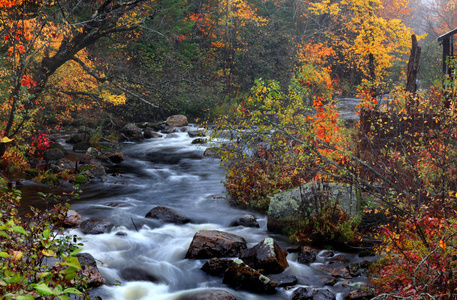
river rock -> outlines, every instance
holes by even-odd
[[[350,279],[354,277],[351,274],[347,264],[343,262],[336,261],[332,261],[327,265],[322,266],[321,269],[333,276],[339,278]]]
[[[240,259],[235,259],[233,262],[225,272],[224,276],[223,283],[228,285],[237,290],[245,290],[257,293],[261,293],[272,294],[276,292],[276,288],[277,284],[264,275],[252,268],[247,265]]]
[[[188,124],[188,120],[186,116],[182,115],[173,115],[169,117],[168,117],[166,121],[166,124],[169,126],[174,127],[178,127],[187,126]]]
[[[92,145],[88,142],[79,142],[73,146],[73,151],[78,152],[86,152],[91,146]]]
[[[73,144],[77,144],[83,142],[87,142],[89,139],[90,135],[85,133],[80,132],[73,135],[68,139],[67,138],[66,143]]]
[[[43,159],[47,161],[55,161],[65,157],[66,156],[65,152],[58,148],[49,148],[49,149],[45,151],[43,155]]]
[[[203,154],[203,155],[207,157],[215,157],[219,158],[220,156],[220,149],[216,147],[211,147],[206,149],[205,150]]]
[[[156,206],[147,213],[145,217],[150,218],[157,219],[164,223],[183,224],[189,223],[190,219],[189,218],[174,210],[170,208],[163,206]]]
[[[87,283],[88,287],[94,288],[106,284],[103,278],[99,272],[96,262],[94,258],[91,254],[87,253],[80,253],[76,255],[80,263],[81,267],[81,271],[79,271],[81,275]]]
[[[162,133],[167,134],[166,138],[169,138],[174,137],[170,134],[175,133],[179,131],[174,127],[168,127],[166,128],[161,130]]]
[[[78,226],[81,223],[82,219],[81,215],[80,215],[74,210],[70,210],[72,209],[68,210],[65,218],[63,222],[65,227],[70,228]]]
[[[235,226],[254,227],[260,227],[258,222],[257,221],[255,216],[248,214],[247,214],[235,220],[231,223],[231,226]]]
[[[186,296],[182,298],[179,299],[182,300],[236,300],[236,297],[232,294],[224,290],[210,290],[202,292],[191,296]]]
[[[156,277],[145,270],[142,269],[137,267],[128,267],[121,269],[120,272],[119,271],[121,278],[125,280],[126,281],[142,281],[157,282],[158,280]]]
[[[188,131],[189,138],[190,137],[192,138],[197,137],[203,137],[205,136],[205,132],[202,130],[195,130],[191,131]]]
[[[263,273],[268,274],[274,274],[282,272],[289,266],[285,255],[283,251],[277,243],[271,238],[266,238],[258,244],[252,248],[242,251],[239,257],[246,264],[253,268],[258,270]]]
[[[313,263],[316,259],[317,253],[318,255],[318,250],[316,250],[307,246],[302,246],[301,248],[300,246],[300,250],[298,253],[297,261],[300,263],[304,264],[308,264]]]
[[[225,272],[228,268],[233,262],[234,261],[230,259],[218,258],[213,258],[209,260],[201,267],[201,270],[205,272],[210,275],[217,276],[223,276]]]
[[[120,162],[124,161],[124,157],[122,152],[107,152],[109,153],[105,153],[105,155],[111,162],[116,163],[122,163]]]
[[[187,252],[185,257],[191,259],[201,259],[219,257],[235,257],[239,255],[242,250],[246,249],[246,241],[241,237],[234,234],[213,230],[201,230],[195,234]]]
[[[110,220],[106,219],[91,218],[81,222],[80,227],[81,232],[85,234],[101,234],[110,232],[110,231],[114,225]]]
[[[327,289],[318,289],[306,287],[300,287],[293,292],[292,296],[292,300],[334,300],[337,298],[336,297],[332,292]]]
[[[66,158],[60,158],[55,164],[51,164],[50,167],[53,173],[58,173],[67,170],[72,171],[74,170],[76,166],[76,162],[70,160]]]
[[[134,141],[140,141],[144,138],[141,130],[139,127],[132,123],[130,123],[126,125],[121,129],[121,133],[128,139]]]
[[[146,128],[145,128],[143,132],[144,138],[148,139],[153,138],[160,138],[163,136],[157,132],[155,132],[152,128],[148,127]]]
[[[284,228],[293,224],[298,220],[306,220],[312,214],[317,214],[319,211],[319,204],[316,198],[322,199],[337,200],[341,208],[350,215],[354,216],[357,211],[357,201],[356,188],[348,184],[334,183],[310,182],[299,187],[276,194],[271,199],[268,211],[268,219],[267,226],[270,231],[282,233]]]
[[[191,143],[192,144],[205,144],[207,143],[207,139],[203,138],[195,138],[197,139],[193,139]]]
[[[368,288],[364,288],[366,289],[359,289],[352,291],[347,295],[343,298],[346,300],[369,300],[375,297],[375,293],[372,289]]]
[[[271,274],[267,276],[273,281],[276,282],[278,287],[287,287],[296,285],[298,281],[296,276],[292,275],[282,274]]]

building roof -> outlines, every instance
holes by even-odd
[[[457,33],[457,28],[454,29],[442,35],[437,38],[437,41],[440,42],[446,38],[453,35]]]

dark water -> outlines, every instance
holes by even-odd
[[[92,294],[101,296],[103,300],[178,299],[183,296],[207,289],[224,289],[235,295],[238,300],[247,299],[290,299],[293,290],[278,289],[278,293],[274,295],[259,295],[233,290],[222,283],[222,278],[208,275],[199,269],[207,260],[189,260],[184,258],[192,238],[197,231],[204,229],[214,229],[236,234],[245,238],[250,248],[270,235],[283,247],[291,246],[286,237],[269,234],[266,229],[266,215],[253,213],[258,219],[261,228],[228,227],[232,221],[247,212],[228,205],[223,184],[224,170],[218,159],[202,156],[205,148],[193,145],[186,132],[174,134],[172,138],[155,139],[136,144],[124,144],[122,151],[126,160],[114,169],[105,182],[90,183],[82,186],[83,192],[81,199],[72,203],[72,207],[85,218],[108,218],[116,225],[111,233],[96,235],[84,235],[76,228],[69,234],[76,234],[82,238],[85,252],[91,253],[98,260],[99,268],[108,285],[96,289]],[[310,265],[304,265],[296,262],[296,254],[288,254],[288,259],[290,266],[284,273],[297,276],[299,281],[299,286],[310,286],[322,288],[322,279],[330,276],[318,268],[324,263],[324,258],[318,258],[317,262]],[[192,224],[181,225],[162,224],[158,221],[144,218],[147,212],[157,205],[164,205],[174,209],[192,219]],[[131,267],[142,269],[158,279],[155,283],[144,281],[127,281],[122,278],[123,269]],[[354,285],[366,279],[356,278],[349,281],[341,280],[333,287],[327,287],[337,295],[337,299],[341,299],[348,290],[344,285]],[[355,259],[354,255],[343,254],[350,259]],[[125,236],[115,235],[120,231],[125,232]]]

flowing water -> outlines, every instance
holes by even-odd
[[[208,275],[199,269],[207,260],[192,260],[184,258],[195,232],[204,229],[221,230],[239,235],[246,239],[250,248],[267,237],[273,237],[280,246],[285,248],[291,245],[285,236],[270,234],[266,228],[266,215],[254,212],[249,212],[257,217],[261,228],[230,227],[230,222],[248,212],[230,206],[225,196],[225,190],[221,181],[224,177],[224,169],[217,158],[203,157],[205,147],[191,144],[192,139],[184,132],[172,134],[166,138],[147,140],[141,143],[124,144],[122,150],[125,160],[114,169],[104,182],[90,183],[82,186],[83,192],[81,199],[72,203],[72,208],[85,218],[108,218],[116,225],[110,233],[95,235],[85,235],[75,228],[71,233],[81,237],[84,244],[84,251],[93,255],[98,262],[99,269],[108,284],[93,291],[94,296],[100,296],[103,300],[178,299],[190,294],[208,289],[224,289],[235,295],[238,300],[247,299],[290,299],[293,289],[278,288],[276,295],[260,295],[231,289],[222,283],[222,278]],[[297,276],[300,286],[323,287],[322,279],[330,276],[319,268],[324,262],[324,257],[319,257],[315,264],[307,265],[298,263],[296,254],[288,254],[289,267],[284,273]],[[158,205],[163,205],[174,209],[190,218],[193,222],[185,225],[163,224],[157,220],[144,218],[148,211]],[[344,285],[354,285],[366,278],[356,278],[349,281],[340,279],[334,287],[327,287],[337,295],[337,299],[341,299],[348,290]],[[155,282],[139,280],[133,273],[141,274],[140,270],[144,271],[156,278]],[[355,261],[357,256],[343,253],[348,258]]]

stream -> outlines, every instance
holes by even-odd
[[[314,263],[308,265],[297,263],[297,253],[291,253],[287,256],[289,267],[282,273],[297,276],[298,284],[291,289],[277,288],[277,293],[273,295],[263,295],[234,290],[222,283],[222,278],[209,275],[199,269],[208,260],[193,260],[184,258],[193,237],[197,231],[205,229],[229,232],[243,237],[251,247],[268,237],[272,237],[284,250],[292,245],[287,237],[267,232],[267,215],[260,213],[243,210],[229,205],[222,182],[225,170],[220,164],[219,159],[202,156],[206,146],[191,145],[192,140],[186,132],[178,132],[161,139],[150,139],[140,143],[126,143],[121,147],[125,160],[108,173],[106,180],[81,185],[83,192],[80,200],[73,201],[71,205],[84,219],[93,218],[109,219],[116,225],[109,234],[85,235],[77,229],[72,229],[70,235],[75,234],[82,238],[84,252],[92,254],[97,261],[99,270],[107,284],[92,291],[91,295],[100,297],[104,300],[113,300],[180,299],[198,292],[210,289],[223,289],[235,295],[238,300],[275,299],[291,299],[293,291],[298,287],[324,288],[325,278],[332,277],[319,268],[328,261],[321,252]],[[190,218],[193,222],[183,225],[163,224],[158,220],[145,218],[146,213],[157,205],[163,205],[173,209]],[[337,278],[337,283],[333,286],[325,286],[336,295],[336,299],[340,300],[357,285],[366,281],[366,277],[356,277],[352,279]],[[231,227],[229,223],[247,213],[254,215],[259,223],[261,228]],[[132,273],[136,270],[142,270],[156,279],[155,281],[140,280]],[[362,260],[356,254],[334,252],[353,262]],[[69,148],[63,138],[58,141]],[[190,126],[189,130],[197,130]]]

